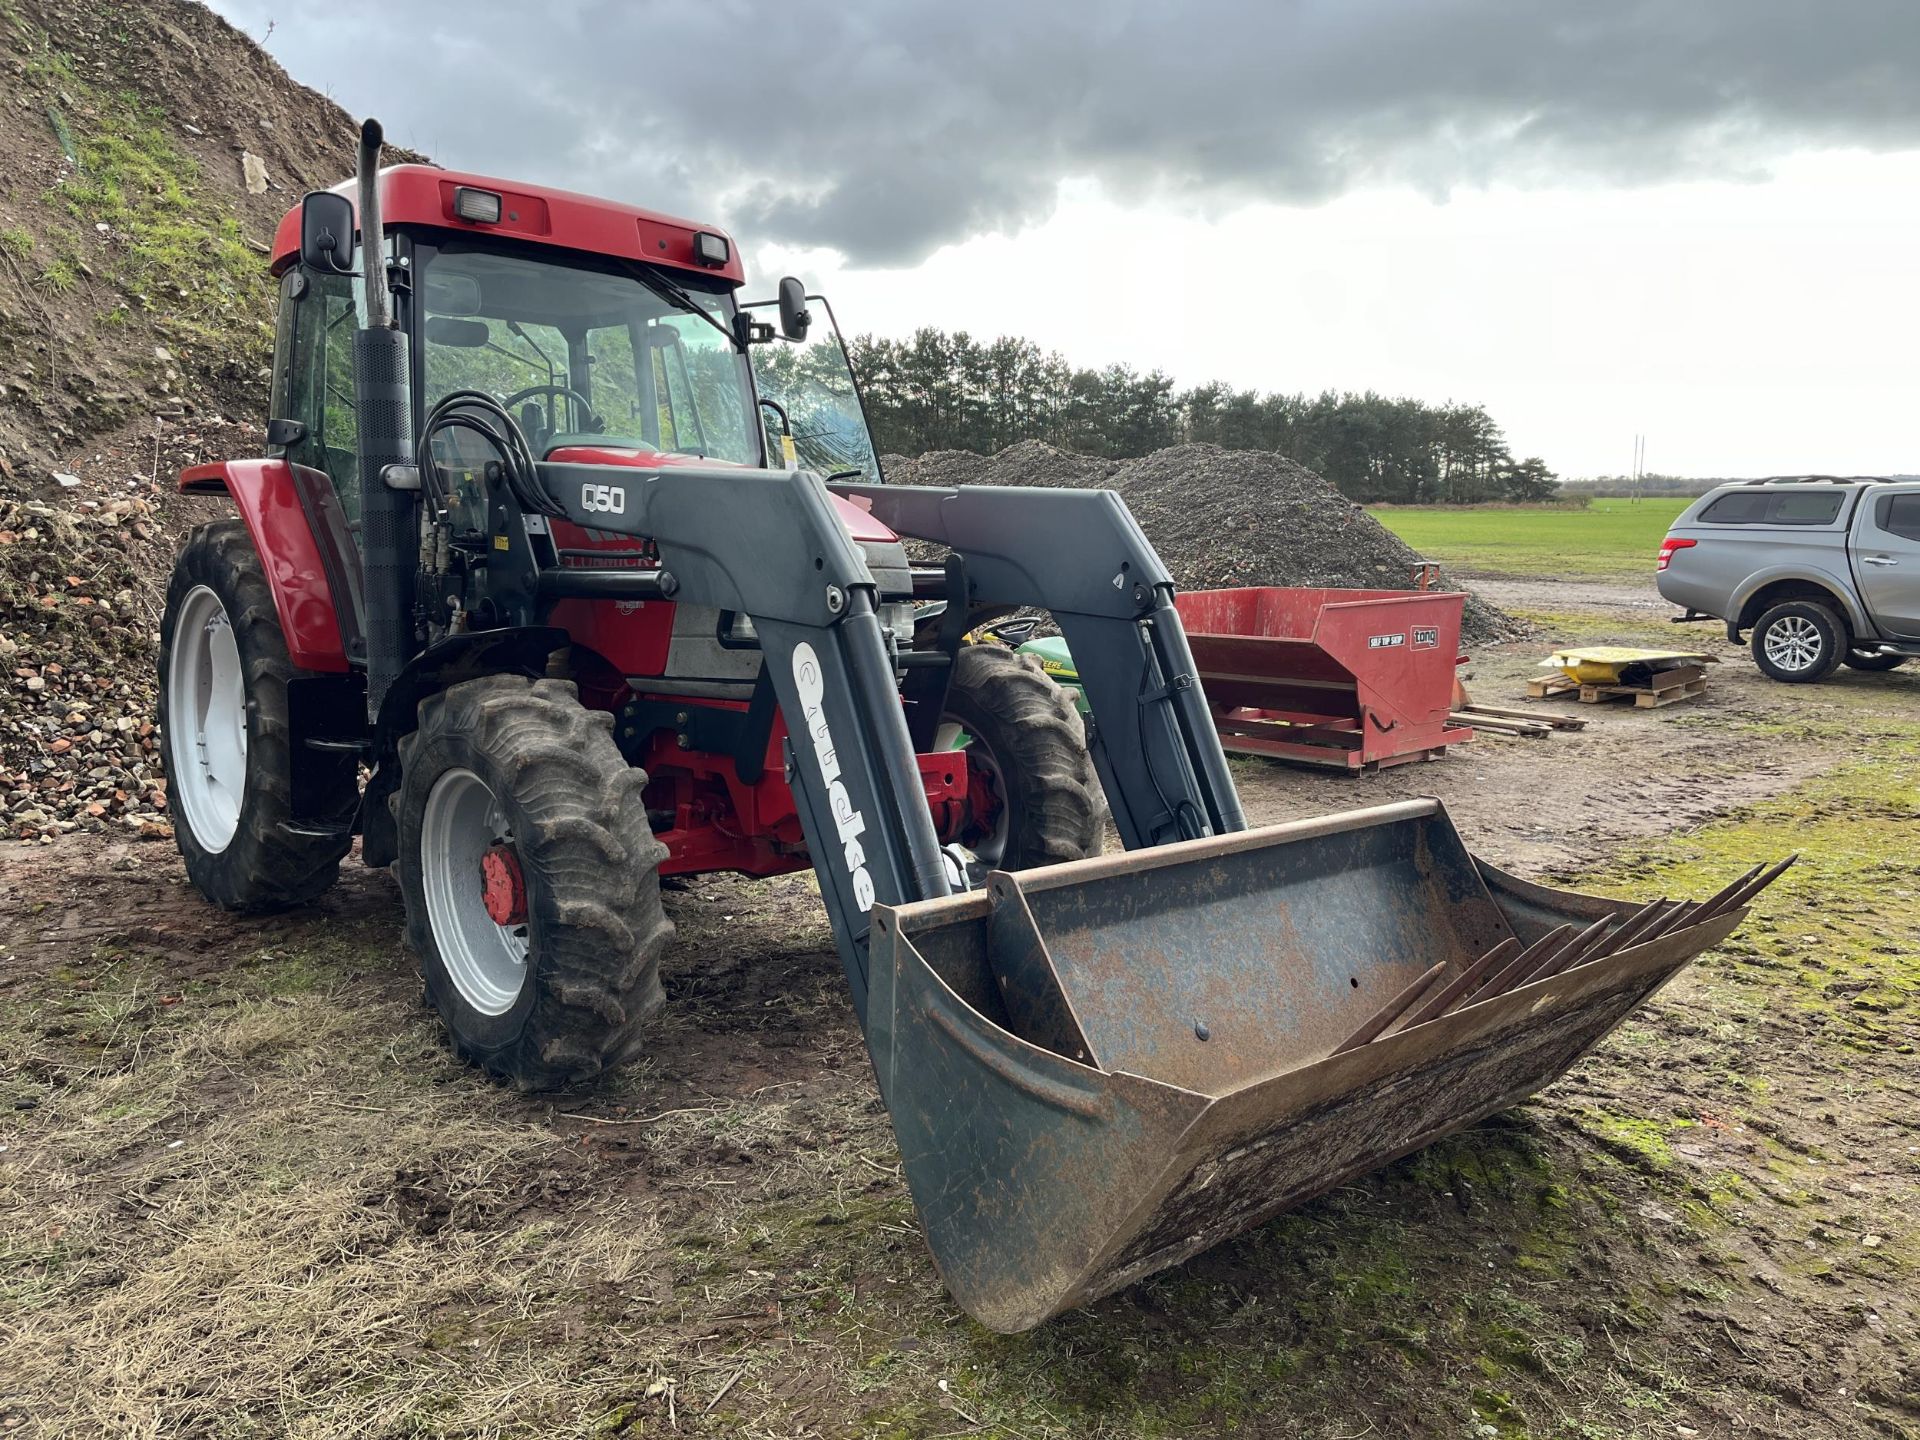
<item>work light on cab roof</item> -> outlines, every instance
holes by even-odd
[[[279,225],[271,262],[281,288],[267,455],[189,469],[183,489],[229,494],[240,514],[189,536],[170,588],[160,656],[166,760],[188,874],[209,898],[240,911],[307,903],[330,885],[357,835],[364,863],[396,870],[427,993],[462,1056],[526,1089],[572,1083],[646,1053],[671,926],[659,902],[662,875],[814,872],[933,1260],[959,1304],[990,1327],[1016,1331],[1121,1286],[1528,1095],[1559,1074],[1698,952],[1728,935],[1779,868],[1753,871],[1705,902],[1629,904],[1530,885],[1472,856],[1437,801],[1420,800],[1249,830],[1164,567],[1118,495],[1090,490],[886,485],[830,305],[788,278],[766,302],[742,302],[739,253],[720,230],[606,200],[413,164],[379,170],[380,131],[367,122],[356,185],[310,196]],[[1048,612],[1071,647],[1092,724],[1029,656],[966,638],[1021,607]]]

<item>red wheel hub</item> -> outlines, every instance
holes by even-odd
[[[513,849],[508,845],[496,843],[482,856],[483,899],[487,914],[500,926],[522,925],[527,921],[526,889],[522,869]]]
[[[992,834],[1004,803],[998,789],[998,776],[975,755],[968,754],[968,834]]]

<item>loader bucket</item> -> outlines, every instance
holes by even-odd
[[[1102,1296],[1520,1100],[1552,1081],[1664,981],[1739,924],[1748,890],[1691,906],[1634,906],[1530,885],[1473,860],[1438,801],[1409,802],[992,877],[970,893],[875,910],[866,1028],[925,1237],[958,1304],[991,1329],[1012,1333]]]

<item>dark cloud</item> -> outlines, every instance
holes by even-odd
[[[831,246],[863,264],[911,264],[941,244],[1045,217],[1060,178],[1092,177],[1111,192],[1211,209],[1255,198],[1312,203],[1366,182],[1412,183],[1434,194],[1477,183],[1634,183],[1704,175],[1760,176],[1781,154],[1815,144],[1891,149],[1920,146],[1920,7],[1909,0],[1251,0],[1245,3],[1090,0],[1063,6],[1038,0],[549,0],[332,0],[290,19],[276,0],[215,0],[216,7],[257,37],[280,11],[268,44],[292,73],[446,163],[535,179],[728,222],[753,239]]]

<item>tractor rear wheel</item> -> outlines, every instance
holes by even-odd
[[[175,837],[191,880],[205,896],[228,910],[258,913],[309,903],[333,884],[351,843],[351,823],[358,801],[357,764],[351,755],[293,752],[287,685],[303,673],[292,666],[265,571],[243,522],[228,518],[204,525],[189,533],[176,559],[161,626],[158,717]],[[298,764],[304,792],[319,799],[321,813],[295,828],[291,784]]]
[[[628,765],[612,740],[612,716],[584,708],[568,682],[501,675],[466,681],[420,703],[418,729],[400,742],[401,783],[392,801],[400,831],[398,868],[410,943],[419,958],[428,1001],[438,1010],[460,1055],[526,1091],[575,1083],[638,1055],[644,1023],[664,1001],[657,966],[672,933],[659,896],[658,866],[669,852],[652,834],[643,800],[646,772]]]
[[[963,745],[969,757],[970,787],[987,787],[971,806],[976,820],[959,838],[990,869],[1016,870],[1083,858],[1099,852],[1102,828],[1101,787],[1088,750],[1083,721],[1068,692],[1045,674],[1038,659],[992,644],[963,646],[958,653],[936,743],[943,749]]]

